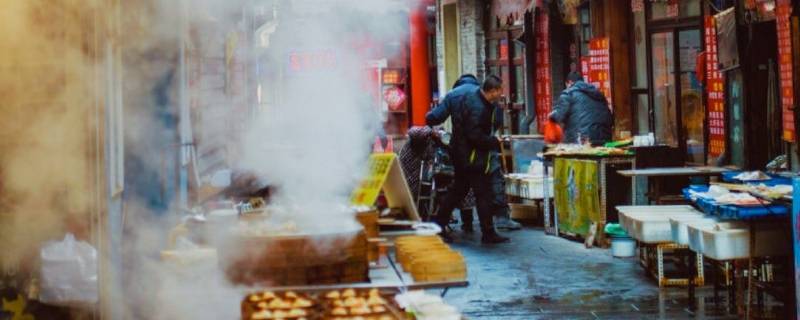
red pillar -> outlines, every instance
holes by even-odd
[[[428,59],[428,34],[426,26],[426,14],[427,0],[418,6],[410,11],[409,22],[410,29],[409,31],[410,37],[409,41],[410,49],[410,74],[412,126],[425,126],[425,116],[429,109],[431,101],[431,89]]]

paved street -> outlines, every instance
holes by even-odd
[[[687,293],[685,288],[671,288],[660,290],[653,279],[647,277],[635,258],[622,259],[611,257],[610,250],[596,249],[585,249],[581,243],[545,235],[541,229],[527,229],[508,233],[513,239],[511,243],[492,247],[480,244],[480,233],[469,237],[458,237],[453,246],[461,251],[468,261],[470,287],[450,290],[445,299],[460,308],[471,319],[689,319],[737,319],[723,310],[715,309],[711,297],[710,287],[700,290],[698,301],[701,307],[695,314],[687,310]]]

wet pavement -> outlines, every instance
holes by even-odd
[[[697,295],[697,311],[693,312],[688,309],[688,294],[686,288],[671,288],[659,289],[654,279],[648,277],[636,258],[613,258],[609,249],[585,249],[582,243],[547,235],[540,229],[525,228],[519,231],[504,233],[512,238],[512,243],[497,245],[481,245],[479,231],[470,236],[457,233],[453,247],[464,254],[468,265],[470,287],[451,289],[445,297],[448,302],[459,308],[470,319],[739,319],[734,313],[729,313],[724,302],[715,305],[713,298],[713,289],[709,286],[699,289]]]

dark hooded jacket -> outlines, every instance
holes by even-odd
[[[440,125],[450,117],[452,124],[452,136],[450,142],[451,159],[456,170],[467,170],[467,172],[477,172],[484,173],[488,172],[489,162],[491,155],[499,150],[499,142],[492,134],[500,120],[496,115],[497,108],[483,97],[477,79],[470,77],[462,77],[440,103],[426,115],[426,123],[430,126]]]
[[[576,143],[579,135],[583,137],[588,137],[593,145],[600,145],[610,141],[612,136],[613,118],[612,114],[608,107],[607,101],[603,94],[594,86],[582,81],[578,81],[562,92],[550,115],[550,119],[561,124],[564,128],[564,143]]]

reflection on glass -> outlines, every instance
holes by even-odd
[[[516,86],[514,94],[515,98],[513,102],[519,104],[524,103],[525,90],[525,80],[523,66],[521,65],[515,65],[514,70],[516,81]]]
[[[728,81],[727,82],[726,92],[730,93],[727,97],[727,106],[731,106],[727,110],[730,121],[730,130],[728,138],[728,150],[730,150],[731,164],[740,167],[744,167],[745,163],[744,148],[744,123],[742,106],[743,104],[742,75],[740,69],[735,69],[727,74]]]
[[[681,31],[678,36],[680,49],[680,79],[682,130],[683,136],[686,140],[687,161],[691,163],[700,164],[704,164],[705,154],[705,138],[704,131],[705,109],[703,104],[701,83],[697,78],[695,71],[697,55],[701,48],[700,40],[701,36],[699,30],[688,30],[686,31]]]
[[[637,94],[634,99],[637,121],[637,135],[645,135],[652,131],[649,124],[649,103],[647,94]]]
[[[491,39],[487,41],[488,51],[488,57],[486,57],[490,60],[495,60],[499,58],[499,41],[496,39]]]
[[[646,45],[647,45],[645,17],[644,11],[640,11],[635,13],[634,14],[634,26],[633,39],[635,47],[635,78],[634,83],[636,87],[643,88],[647,88],[647,68]]]
[[[652,86],[654,95],[653,100],[653,104],[655,116],[655,134],[658,143],[666,144],[674,147],[678,147],[676,119],[676,107],[674,67],[674,55],[673,36],[671,32],[665,33],[656,33],[651,36],[652,50],[652,59],[653,81]]]
[[[700,0],[677,0],[677,7],[668,4],[673,1],[663,1],[651,2],[650,9],[652,19],[655,20],[660,19],[694,17],[699,16],[701,11]]]

